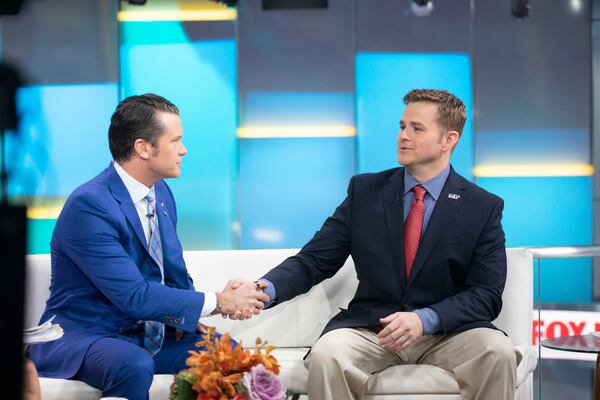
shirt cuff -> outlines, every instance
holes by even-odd
[[[441,327],[441,321],[439,316],[436,311],[430,308],[421,308],[413,311],[420,317],[423,325],[423,335],[431,335],[435,334],[440,331]]]
[[[204,303],[203,307],[201,311],[200,317],[206,317],[210,316],[215,309],[216,309],[217,303],[216,293],[208,292],[204,292],[205,296]]]
[[[263,278],[260,278],[260,280],[266,282],[268,286],[263,289],[264,293],[268,295],[270,300],[269,301],[265,306],[265,309],[269,307],[275,302],[276,298],[276,291],[274,286],[272,282],[267,279]]]

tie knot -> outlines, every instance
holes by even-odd
[[[144,199],[150,204],[152,204],[154,201],[154,197],[150,194],[149,194],[144,197]]]
[[[415,199],[419,201],[423,201],[424,197],[427,192],[426,189],[419,185],[418,185],[414,187],[413,186],[413,190],[415,195]]]

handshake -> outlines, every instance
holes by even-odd
[[[264,293],[263,289],[267,287],[267,283],[263,281],[253,281],[241,279],[234,279],[229,281],[223,291],[216,293],[217,302],[217,306],[212,314],[220,314],[225,318],[229,318],[235,320],[242,320],[251,318],[254,315],[258,315],[270,300],[268,295]]]

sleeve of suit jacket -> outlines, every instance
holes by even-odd
[[[68,229],[62,227],[60,247],[73,261],[99,291],[111,302],[134,319],[159,321],[191,332],[195,330],[204,302],[204,294],[193,290],[174,288],[144,279],[132,257],[126,252],[120,242],[119,225],[106,207],[97,197],[89,193],[80,193],[65,206],[61,218],[75,222],[68,224]]]
[[[486,321],[490,322],[497,318],[501,310],[502,304],[502,295],[506,278],[506,265],[505,238],[501,223],[503,200],[494,196],[495,202],[489,213],[487,221],[477,241],[461,291],[456,294],[430,306],[440,317],[442,325],[442,332],[451,332],[458,327],[465,326],[478,321]]]
[[[327,219],[321,228],[314,236],[301,250],[298,254],[289,258],[266,274],[264,278],[272,282],[276,289],[277,298],[273,305],[289,300],[299,295],[307,292],[315,285],[328,278],[332,277],[344,264],[350,253],[350,227],[351,205],[354,177],[349,184],[347,196],[337,208],[332,216]]]

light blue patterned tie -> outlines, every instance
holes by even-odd
[[[163,252],[160,237],[160,233],[156,218],[156,208],[154,203],[154,199],[150,194],[144,197],[147,203],[147,213],[150,229],[150,233],[149,252],[152,258],[159,266],[161,274],[161,283],[164,283],[163,260]],[[151,355],[155,355],[161,348],[164,336],[165,327],[164,323],[153,321],[145,321],[144,326],[144,335],[143,346]]]

